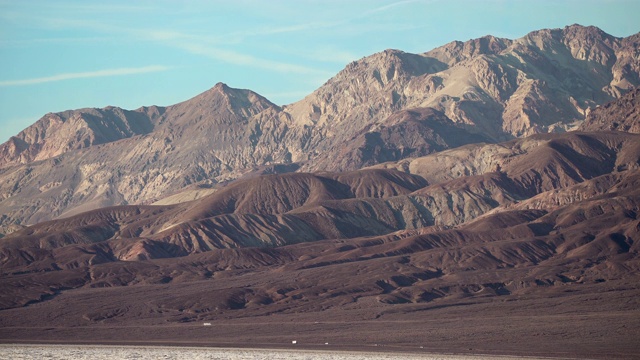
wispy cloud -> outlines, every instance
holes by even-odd
[[[237,36],[242,38],[247,37],[260,36],[264,36],[287,33],[298,32],[302,32],[334,27],[340,24],[340,22],[304,22],[306,23],[286,26],[270,26],[253,29],[249,29],[229,34],[226,36]]]
[[[335,64],[345,65],[353,61],[360,59],[362,56],[355,52],[344,50],[342,48],[331,45],[319,46],[306,51],[302,51],[294,48],[288,48],[281,46],[275,46],[271,47],[280,53],[289,55],[316,62],[330,63]]]
[[[249,66],[283,73],[314,74],[325,73],[325,72],[314,68],[256,57],[238,52],[208,46],[194,43],[175,44],[190,53],[208,57],[220,61],[232,64]],[[326,75],[331,75],[327,71]]]
[[[383,12],[395,7],[404,5],[417,2],[423,2],[423,0],[402,0],[404,1],[399,1],[395,2],[366,11],[363,15],[364,16],[370,15],[376,13]]]
[[[121,13],[147,13],[153,11],[157,11],[158,7],[156,6],[141,6],[134,3],[130,4],[118,4],[114,2],[102,3],[90,3],[80,4],[75,1],[69,3],[53,2],[42,4],[53,10],[63,12],[88,13],[104,14],[106,12],[123,14]]]
[[[98,42],[117,41],[117,37],[98,36],[93,37],[63,37],[41,38],[19,39],[0,39],[0,46],[20,46],[32,44],[72,43],[89,43],[94,44]]]
[[[73,79],[118,76],[139,74],[164,71],[169,70],[170,67],[158,65],[153,65],[149,66],[132,68],[126,68],[108,69],[86,72],[66,73],[58,74],[46,77],[34,78],[29,79],[11,80],[0,81],[0,86],[17,86],[30,85],[51,82],[61,81]]]
[[[301,31],[308,28],[315,28],[325,26],[321,24],[315,24],[295,26],[265,28],[260,31],[244,31],[221,35],[195,35],[185,31],[166,29],[143,29],[135,28],[79,19],[56,18],[44,20],[46,24],[55,27],[71,27],[89,29],[114,36],[123,36],[144,41],[150,41],[174,48],[180,49],[195,55],[204,56],[215,60],[237,65],[242,65],[284,73],[311,74],[330,76],[330,73],[314,68],[283,62],[271,60],[228,49],[223,48],[219,45],[228,43],[230,39],[248,37],[266,33],[273,34],[296,31]],[[5,83],[0,82],[0,86]]]
[[[258,30],[247,30],[219,35],[208,36],[194,35],[186,32],[156,29],[125,29],[130,34],[144,40],[157,42],[170,47],[177,48],[195,55],[204,56],[211,59],[235,65],[241,65],[283,73],[312,74],[329,76],[333,73],[314,68],[280,61],[272,60],[225,48],[230,43],[241,43],[247,37],[302,31],[331,26],[335,24],[313,23],[314,24],[295,25],[283,27],[265,27]],[[330,62],[343,60],[348,57],[352,61],[351,53],[333,51],[331,55],[318,56],[315,60]],[[336,60],[337,56],[341,60]]]
[[[334,20],[309,21],[302,23],[283,24],[262,26],[223,33],[201,33],[172,28],[140,28],[124,23],[115,24],[82,18],[71,18],[67,16],[45,17],[39,18],[31,14],[21,14],[25,17],[31,17],[31,21],[38,20],[38,23],[54,29],[65,28],[87,29],[105,34],[111,37],[148,42],[152,42],[230,64],[239,65],[283,73],[310,74],[327,77],[334,74],[320,68],[296,64],[292,61],[270,59],[243,48],[249,38],[269,36],[288,33],[298,33],[330,29],[348,34],[361,34],[379,28],[369,29],[370,26],[388,26],[388,24],[359,24],[358,20],[416,2],[427,2],[431,0],[400,0],[365,11],[354,17]],[[315,62],[334,63],[347,63],[360,57],[346,50],[335,48],[328,52],[323,49],[297,51],[281,51],[280,54],[287,53],[303,58],[312,58]],[[48,78],[7,81],[0,82],[0,86],[33,84],[39,82],[65,80],[67,73]],[[97,11],[102,10],[100,6],[90,5],[85,10]],[[134,12],[142,9],[133,5],[129,12]],[[403,26],[399,25],[392,28],[397,30]]]

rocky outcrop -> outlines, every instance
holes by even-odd
[[[441,111],[454,122],[468,125],[470,129],[496,140],[565,128],[575,121],[584,119],[587,110],[620,96],[638,83],[636,77],[639,61],[632,54],[638,46],[637,35],[622,39],[611,36],[594,27],[574,25],[562,29],[540,30],[516,40],[501,39],[489,36],[466,42],[454,42],[417,56],[395,51],[386,51],[354,62],[316,91],[301,101],[286,107],[285,111],[300,123],[313,124],[324,130],[316,136],[327,144],[343,142],[350,129],[363,122],[382,123],[391,113],[400,108],[431,107]]]
[[[620,98],[612,102],[597,107],[590,112],[584,122],[580,125],[578,129],[584,131],[620,131],[634,133],[640,133],[640,88],[635,88]]]
[[[430,108],[414,108],[396,112],[380,123],[367,126],[346,142],[336,144],[320,154],[312,161],[302,166],[301,171],[312,171],[316,169],[330,169],[334,171],[347,171],[386,162],[412,157],[418,157],[471,143],[492,142],[489,137],[469,131],[464,125],[454,123],[441,112]]]
[[[159,107],[141,108],[134,111],[129,111],[114,107],[108,107],[103,109],[84,109],[47,114],[31,126],[21,132],[0,146],[0,168],[18,164],[25,164],[35,161],[53,158],[69,151],[86,148],[92,146],[108,143],[138,135],[149,134],[154,128],[155,122],[165,109]]]

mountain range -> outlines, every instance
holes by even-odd
[[[364,346],[383,343],[404,348],[426,347],[432,350],[556,356],[629,357],[640,355],[637,339],[640,326],[640,256],[640,128],[639,124],[640,34],[618,39],[594,27],[574,25],[562,29],[540,30],[514,40],[489,36],[465,42],[454,42],[418,55],[390,49],[355,61],[303,100],[281,107],[254,92],[220,84],[188,101],[165,107],[84,109],[48,114],[0,146],[0,262],[1,268],[0,339],[122,341],[121,328],[137,327],[149,330],[126,340],[201,343],[215,333],[216,343],[285,344],[294,335],[311,345],[325,343]],[[203,330],[204,321],[217,323],[215,329]]]
[[[575,25],[562,29],[536,31],[516,40],[487,37],[465,42],[454,42],[422,54],[410,54],[395,50],[387,50],[352,63],[321,87],[299,102],[280,107],[252,91],[235,89],[220,84],[190,100],[168,107],[151,106],[129,111],[114,107],[78,110],[46,115],[0,147],[0,226],[7,229],[62,217],[106,206],[130,204],[149,204],[181,191],[215,187],[219,184],[253,174],[287,172],[346,171],[409,157],[417,157],[470,143],[503,141],[539,132],[562,131],[584,119],[589,109],[612,100],[640,83],[640,66],[636,55],[640,37],[615,38],[596,28]]]

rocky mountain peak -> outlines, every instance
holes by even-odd
[[[479,55],[493,55],[498,54],[507,48],[513,41],[508,39],[500,38],[489,35],[476,39],[472,39],[465,42],[459,41],[453,41],[443,46],[424,53],[424,56],[434,58],[449,65],[452,65]]]
[[[52,158],[69,151],[85,148],[151,132],[154,127],[153,118],[138,111],[129,111],[116,107],[110,106],[103,109],[88,108],[47,114],[35,123],[18,134],[14,140],[0,145],[0,153],[6,155],[0,158],[0,168],[3,167]],[[16,147],[17,142],[21,145]]]
[[[619,46],[619,39],[612,36],[593,26],[586,27],[578,25],[574,25],[563,28],[563,41],[575,59],[586,61],[593,62],[603,66],[612,66],[617,59],[615,53]]]
[[[388,116],[394,111],[400,110],[406,105],[403,93],[406,85],[412,78],[439,72],[447,68],[446,64],[436,59],[417,54],[412,54],[397,50],[389,49],[348,64],[344,69],[303,100],[288,106],[285,110],[295,122],[301,125],[310,125],[319,126],[326,130],[321,131],[323,138],[333,138],[333,134],[352,134],[370,123],[374,123]]]
[[[599,28],[595,26],[584,26],[578,23],[566,26],[562,30],[562,34],[565,38],[574,39],[572,38],[593,39],[609,39],[616,38],[609,34],[608,34]]]
[[[213,117],[216,122],[228,122],[235,118],[241,117],[244,118],[252,116],[268,108],[275,108],[279,109],[279,107],[260,95],[250,90],[232,88],[222,82],[218,82],[215,86],[191,99],[175,105],[168,108],[167,116],[171,118],[171,113],[191,114],[195,115],[196,111],[200,116],[207,117]],[[189,116],[182,115],[178,117],[185,118]]]
[[[437,60],[416,54],[413,54],[393,49],[388,49],[383,51],[350,63],[341,71],[335,76],[328,81],[325,85],[329,85],[341,82],[347,80],[357,78],[361,82],[355,81],[362,86],[362,81],[373,81],[377,89],[381,89],[391,82],[405,80],[411,77],[418,76],[429,73],[433,73],[444,70],[447,66]]]
[[[574,24],[561,29],[545,29],[531,32],[517,42],[533,45],[539,50],[550,52],[547,56],[552,57],[558,57],[567,51],[574,59],[604,66],[611,67],[616,60],[615,52],[619,47],[619,39],[606,33],[597,27]]]

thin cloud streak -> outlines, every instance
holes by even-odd
[[[45,77],[28,79],[0,81],[0,86],[20,86],[37,84],[83,78],[90,78],[101,77],[118,76],[139,74],[155,72],[166,71],[170,69],[170,67],[158,65],[153,65],[149,66],[132,68],[127,68],[107,69],[88,72],[66,73]]]
[[[303,32],[307,31],[333,27],[340,24],[340,22],[309,22],[306,23],[288,26],[276,26],[264,27],[256,29],[236,32],[228,35],[231,36],[238,36],[242,38],[249,37],[271,35],[286,33],[299,32]]]
[[[403,0],[386,5],[375,8],[365,12],[363,15],[365,16],[384,11],[395,7],[417,2],[423,2],[420,0]]]
[[[177,30],[145,29],[140,29],[124,27],[118,27],[94,21],[64,19],[60,18],[57,19],[48,19],[47,23],[53,26],[74,27],[89,29],[112,35],[124,35],[130,38],[134,38],[144,41],[152,41],[197,55],[232,64],[241,65],[284,73],[290,72],[300,74],[320,74],[324,76],[331,76],[330,72],[299,65],[266,59],[235,51],[220,48],[214,45],[221,43],[224,38],[230,36],[199,36]],[[273,33],[295,31],[300,31],[307,26],[294,26],[285,28],[273,28],[267,31]],[[255,36],[247,33],[236,33],[235,36]],[[312,27],[321,25],[313,24]],[[0,87],[4,83],[0,82]]]
[[[118,5],[110,3],[98,4],[79,4],[75,1],[70,3],[51,3],[45,4],[49,9],[66,12],[72,11],[78,13],[93,13],[104,14],[105,12],[118,13],[147,13],[156,10],[158,7],[148,6],[126,5]]]
[[[113,37],[99,37],[69,37],[65,38],[61,37],[55,38],[40,38],[20,39],[0,40],[0,46],[21,46],[33,44],[40,44],[63,43],[91,43],[113,41],[117,41],[117,38]]]
[[[312,22],[282,26],[269,26],[232,32],[226,34],[208,35],[195,34],[175,29],[143,29],[125,26],[118,26],[97,21],[90,21],[83,19],[70,19],[65,17],[40,19],[42,23],[54,28],[76,28],[89,29],[113,36],[125,36],[129,39],[134,39],[154,42],[194,54],[230,64],[239,65],[282,73],[313,74],[329,77],[335,73],[320,69],[266,58],[227,48],[234,43],[242,43],[245,38],[316,30],[329,28],[344,29],[347,33],[354,32],[352,21],[365,17],[393,8],[425,0],[404,0],[395,2],[369,10],[354,18],[333,22]],[[347,51],[336,50],[323,54],[315,52],[313,60],[322,62],[335,63],[347,63],[358,58]],[[359,32],[367,32],[366,25],[358,25]],[[38,79],[33,79],[18,83],[22,84],[36,83]],[[10,85],[6,82],[0,82],[0,86]],[[297,54],[303,57],[310,57],[303,54]]]
[[[275,61],[259,58],[229,50],[226,50],[193,43],[188,43],[184,44],[175,44],[174,46],[179,47],[191,53],[208,57],[212,59],[232,64],[249,66],[283,73],[316,74],[330,75],[332,73],[312,68],[299,65]]]

